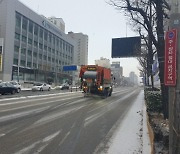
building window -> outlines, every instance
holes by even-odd
[[[48,47],[48,50],[51,54],[51,49],[52,48]]]
[[[26,49],[24,48],[21,49],[21,54],[24,55],[26,55]]]
[[[51,34],[49,34],[48,36],[48,40],[51,44]]]
[[[42,49],[43,47],[43,46],[40,42],[39,44],[39,48]]]
[[[28,44],[32,45],[32,39],[28,38]]]
[[[53,43],[55,46],[55,37],[53,37]]]
[[[47,60],[47,56],[45,54],[43,57],[44,60]]]
[[[30,67],[31,69],[31,65],[32,63],[31,62],[27,62],[27,67]]]
[[[32,51],[30,50],[28,50],[28,56],[32,56]]]
[[[20,40],[20,34],[16,33],[15,34],[15,39]]]
[[[21,16],[18,14],[16,14],[16,27],[20,28],[21,26]]]
[[[21,60],[20,64],[21,66],[25,66],[25,61],[23,60]]]
[[[16,46],[14,46],[14,51],[17,53],[19,53],[19,46],[14,45]]]
[[[38,68],[41,69],[42,69],[42,65],[40,64],[38,64]]]
[[[44,37],[43,36],[43,29],[41,27],[39,33],[40,38]]]
[[[32,33],[33,31],[33,24],[30,20],[29,25],[29,32]]]
[[[60,40],[60,47],[62,50],[62,40]]]
[[[27,19],[25,18],[23,18],[22,28],[25,30],[27,30]]]
[[[44,38],[47,42],[47,31],[45,31],[44,34]]]
[[[22,36],[22,41],[25,42],[26,42],[27,38],[28,37]]]
[[[37,37],[38,33],[38,27],[39,26],[35,25],[34,30],[34,35],[36,35]]]
[[[36,58],[37,57],[37,53],[35,53],[37,52],[33,53],[33,57]]]
[[[48,61],[50,62],[51,61],[51,57],[48,57]]]
[[[38,42],[36,41],[34,41],[34,46],[37,47],[38,46]]]
[[[65,42],[63,40],[63,50],[65,50]]]
[[[15,59],[14,57],[13,63],[14,65],[18,65],[18,59]]]
[[[58,48],[59,44],[59,40],[57,39],[56,39],[56,43],[57,41],[56,45]]]
[[[35,63],[33,63],[33,68],[36,68],[37,66],[37,64]]]
[[[42,54],[39,54],[39,59],[42,59]]]
[[[47,51],[47,46],[44,46],[44,50]]]

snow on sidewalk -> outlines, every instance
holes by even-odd
[[[118,126],[117,130],[114,134],[110,140],[108,147],[109,147],[108,151],[104,153],[113,154],[150,154],[151,152],[151,148],[150,141],[148,133],[147,125],[146,108],[145,110],[144,95],[143,90],[142,90],[126,115],[122,123]]]

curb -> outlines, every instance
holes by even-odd
[[[151,154],[154,154],[154,133],[151,126],[149,121],[149,117],[146,111],[147,123],[147,124],[149,135],[151,147]],[[146,104],[145,105],[146,107]]]

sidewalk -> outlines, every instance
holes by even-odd
[[[112,137],[110,140],[108,147],[110,147],[107,152],[109,154],[131,154],[138,153],[147,154],[151,154],[151,144],[148,129],[147,123],[147,119],[146,108],[144,100],[144,94],[143,89],[138,96],[134,103],[131,107],[129,111],[125,117],[124,121],[118,126],[117,131]]]

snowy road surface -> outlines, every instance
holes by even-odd
[[[150,154],[151,152],[151,148],[149,136],[148,132],[147,125],[146,111],[144,101],[144,95],[142,90],[141,93],[139,95],[123,120],[121,124],[119,124],[118,128],[110,140],[107,147],[109,147],[109,148],[105,153],[105,151],[101,153],[116,154],[139,154],[141,153],[146,154]]]

